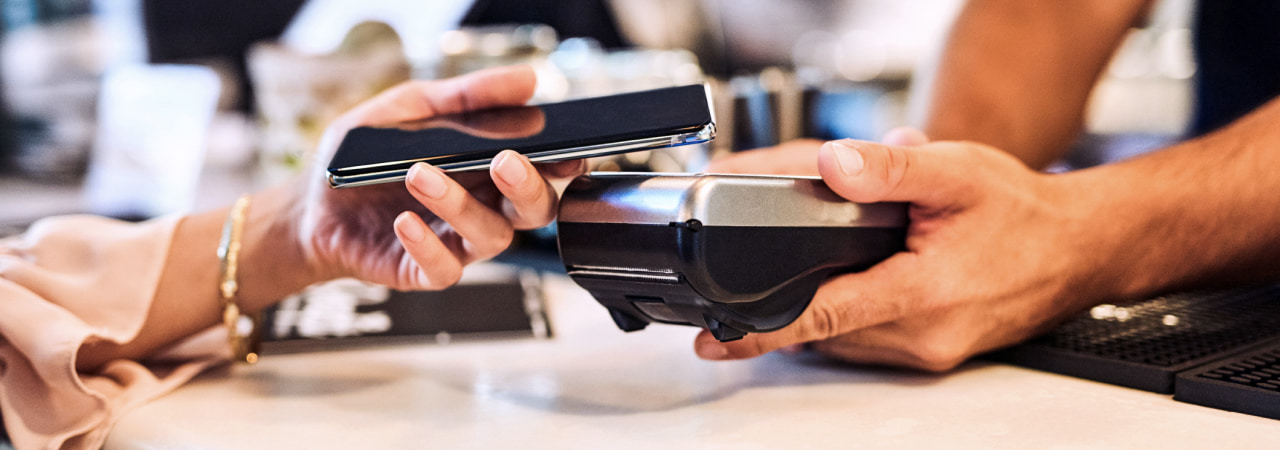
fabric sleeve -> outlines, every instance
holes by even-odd
[[[106,341],[124,344],[136,337],[146,318],[161,275],[179,217],[168,217],[141,223],[129,223],[93,216],[67,216],[41,220],[20,236],[0,241],[0,415],[15,449],[100,448],[111,426],[125,411],[167,393],[210,366],[226,360],[227,348],[208,344],[191,352],[189,345],[182,360],[151,363],[127,360],[113,360],[90,374],[76,371],[75,355],[85,342]]]

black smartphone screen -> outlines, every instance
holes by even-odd
[[[383,126],[365,126],[351,130],[339,146],[328,169],[331,184],[335,186],[367,184],[401,179],[409,167],[416,162],[426,162],[446,170],[484,168],[502,150],[513,149],[535,160],[567,159],[703,142],[713,137],[714,125],[705,85],[691,85],[539,105],[490,109]]]

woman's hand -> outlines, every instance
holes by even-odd
[[[515,229],[531,229],[546,225],[556,216],[557,194],[544,177],[569,177],[583,172],[583,161],[569,161],[536,167],[523,156],[508,150],[498,155],[488,172],[447,173],[421,162],[411,168],[404,184],[388,184],[340,189],[329,188],[325,175],[328,160],[347,131],[357,126],[427,120],[441,115],[500,106],[523,105],[534,93],[535,75],[527,66],[487,70],[449,80],[408,82],[393,88],[364,103],[337,119],[327,130],[315,163],[306,175],[304,194],[297,215],[297,237],[310,268],[322,279],[349,276],[403,290],[441,289],[456,282],[466,264],[495,256],[510,245]],[[459,124],[474,127],[486,124]]]
[[[508,150],[497,157],[490,171],[447,175],[422,163],[412,168],[406,182],[332,190],[324,176],[328,161],[346,131],[362,124],[386,124],[426,119],[445,114],[489,107],[524,104],[534,92],[534,72],[525,66],[484,71],[449,80],[409,82],[388,90],[340,117],[329,129],[312,167],[291,182],[254,194],[247,212],[239,257],[237,302],[243,311],[258,311],[315,282],[346,276],[403,290],[444,288],[456,282],[465,264],[496,255],[510,244],[515,229],[535,228],[551,222],[556,211],[557,195],[543,176],[571,176],[584,170],[584,162],[574,161],[535,167],[525,158]],[[127,343],[99,339],[88,341],[77,355],[77,368],[90,371],[115,358],[140,359],[165,346],[219,323],[223,315],[218,259],[215,253],[229,210],[224,208],[182,217],[175,229],[145,323]],[[451,123],[458,127],[484,127],[475,123]]]

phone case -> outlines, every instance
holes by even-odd
[[[424,162],[448,171],[487,169],[496,154],[506,149],[515,150],[535,161],[557,161],[708,142],[714,138],[716,129],[707,86],[701,84],[651,90],[547,104],[481,110],[405,123],[358,127],[345,136],[328,168],[329,183],[334,187],[347,187],[403,180],[412,164]]]

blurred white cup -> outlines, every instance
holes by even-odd
[[[130,64],[114,68],[105,75],[98,105],[98,124],[85,187],[86,202],[91,212],[115,217],[146,218],[191,211],[205,154],[208,128],[216,110],[220,89],[219,79],[213,70],[203,66],[170,64]]]

